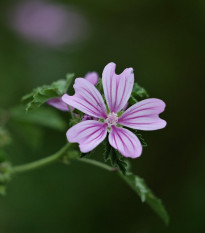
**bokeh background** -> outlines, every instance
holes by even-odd
[[[118,176],[91,166],[75,162],[68,166],[58,164],[18,176],[8,185],[7,196],[0,198],[0,233],[7,233],[58,233],[102,233],[106,232],[131,233],[182,233],[203,233],[205,228],[205,195],[204,178],[205,153],[203,126],[204,117],[202,103],[204,74],[205,34],[205,2],[198,0],[194,1],[132,0],[123,1],[117,0],[110,1],[78,0],[72,1],[0,0],[0,107],[6,109],[19,104],[21,97],[36,87],[65,77],[67,72],[75,72],[76,76],[83,76],[89,71],[97,71],[100,76],[104,67],[110,60],[116,63],[118,73],[127,67],[134,67],[136,81],[147,89],[151,96],[163,99],[168,106],[162,116],[169,124],[162,130],[143,134],[148,144],[140,158],[132,161],[134,172],[145,178],[148,184],[163,201],[171,217],[170,226],[166,227],[150,208],[140,202],[137,196]],[[30,133],[21,137],[15,137],[15,133],[21,133],[22,129],[19,125],[13,135],[10,158],[14,164],[32,161],[55,152],[66,142],[65,131],[55,131],[51,129],[43,128],[39,143],[34,143]],[[59,113],[66,119],[65,113]]]

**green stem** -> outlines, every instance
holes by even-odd
[[[12,172],[13,174],[22,173],[33,170],[40,168],[55,162],[61,158],[65,153],[68,149],[70,145],[71,144],[67,144],[57,152],[54,154],[48,157],[32,162],[27,164],[16,166],[13,167]]]
[[[96,166],[108,171],[112,172],[114,171],[118,171],[118,169],[116,168],[114,168],[101,162],[94,160],[83,158],[78,158],[77,161],[82,162]]]
[[[57,161],[64,156],[70,146],[70,144],[69,143],[59,150],[59,151],[52,155],[42,159],[29,163],[23,165],[15,166],[12,168],[11,172],[12,174],[16,174],[23,173],[28,171],[35,170],[53,163]],[[108,171],[112,172],[114,171],[118,171],[118,169],[116,168],[114,168],[103,163],[95,160],[84,158],[75,158],[77,161],[82,162],[96,166]],[[70,159],[72,159],[71,157]]]

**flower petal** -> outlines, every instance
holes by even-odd
[[[69,111],[68,108],[67,104],[63,102],[61,97],[56,97],[58,98],[53,98],[47,101],[47,105],[48,104],[62,111]]]
[[[98,82],[98,78],[99,80],[98,74],[95,72],[90,72],[86,74],[85,79],[87,80],[94,85],[96,85]]]
[[[122,109],[122,111],[125,111],[127,108],[129,104],[128,101]]]
[[[96,88],[95,86],[85,79],[83,78],[77,78],[75,81],[74,87],[75,91],[75,95],[71,96],[70,96],[66,94],[63,95],[62,100],[67,104],[91,116],[98,118],[104,118],[104,120],[107,116],[106,111],[106,107],[102,97],[100,93]]]
[[[133,88],[134,80],[133,68],[128,68],[123,71],[120,75],[116,75],[115,72],[115,67],[116,67],[115,63],[109,63],[104,69],[102,76],[103,87],[106,100],[109,108],[111,112],[115,112],[116,113],[123,109],[123,108],[126,104],[131,94]]]
[[[127,157],[136,158],[140,156],[142,152],[142,146],[137,136],[130,131],[124,128],[120,128],[115,126],[111,126],[111,131],[109,135],[109,141],[112,147],[113,147],[119,151],[124,157]]]
[[[118,120],[118,123],[125,126],[135,129],[144,130],[155,130],[163,128],[166,126],[166,121],[163,120],[159,118],[159,114],[164,111],[166,105],[165,104],[162,100],[153,98],[149,98],[149,99],[144,100],[137,103],[126,110]]]
[[[100,144],[105,138],[107,134],[107,124],[93,120],[88,120],[80,123],[79,123],[68,130],[66,134],[67,136],[68,141],[72,143],[79,143],[80,151],[84,153],[86,153],[92,150]]]

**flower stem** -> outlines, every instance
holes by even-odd
[[[67,144],[57,152],[54,154],[42,159],[29,163],[22,165],[14,166],[11,171],[12,174],[17,174],[26,172],[38,169],[42,167],[46,166],[58,161],[59,159],[63,157],[68,150],[70,146],[69,142],[68,144]],[[82,162],[96,166],[108,171],[112,172],[114,171],[118,171],[118,169],[116,168],[114,168],[99,161],[94,160],[85,158],[75,158],[76,161]],[[70,159],[74,159],[74,158],[71,157]],[[67,157],[68,159],[70,158],[68,157]]]
[[[111,172],[116,171],[118,171],[118,169],[110,166],[98,161],[90,159],[84,158],[78,158],[77,161],[83,162],[89,164],[99,167],[103,169]]]
[[[54,154],[45,158],[29,163],[23,165],[15,166],[13,167],[12,172],[13,174],[22,173],[33,170],[40,168],[55,162],[61,158],[65,153],[68,149],[70,145],[69,143],[67,144],[57,152]]]

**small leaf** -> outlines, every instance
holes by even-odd
[[[148,145],[142,135],[137,133],[136,135],[140,141],[143,147],[147,147]]]
[[[136,83],[134,83],[133,90],[131,96],[129,100],[129,104],[132,105],[136,103],[141,100],[148,98],[149,96],[146,90],[138,84]]]
[[[141,199],[142,202],[146,202],[161,218],[165,223],[167,226],[169,222],[169,217],[167,212],[160,199],[156,197],[148,187],[143,179],[131,173],[128,173],[128,174],[124,176],[119,173],[121,176],[130,187],[138,194]]]
[[[110,161],[110,162],[112,166],[112,167],[116,167],[117,168],[125,175],[127,171],[127,164],[124,160],[124,157],[116,150],[112,147],[111,146],[108,140],[108,136],[104,141],[103,143],[104,145],[104,160],[106,163],[109,159]]]
[[[16,107],[10,110],[11,117],[16,121],[24,123],[27,123],[34,124],[50,128],[57,130],[64,130],[66,126],[65,122],[61,117],[59,113],[53,109],[44,107],[27,112],[25,112],[24,108],[21,106],[17,107]]]
[[[26,105],[26,111],[36,108],[40,107],[41,105],[47,101],[52,98],[59,97],[66,93],[71,84],[73,80],[74,74],[67,74],[66,79],[64,80],[59,80],[55,82],[54,82],[50,85],[44,85],[35,89],[30,93],[26,95],[22,98],[22,101],[24,101]]]
[[[6,186],[2,185],[0,185],[0,195],[5,196],[6,194]]]
[[[128,101],[131,106],[137,103],[138,101],[135,97],[131,95],[129,101]]]
[[[104,160],[106,163],[109,159],[109,158],[111,151],[112,148],[108,140],[108,138],[107,136],[103,143],[104,145]]]
[[[99,78],[98,82],[96,86],[96,87],[99,91],[101,94],[103,91],[103,89],[102,78]]]
[[[126,175],[127,169],[127,164],[124,160],[124,158],[118,151],[111,147],[110,156],[109,156],[111,163],[111,165],[114,167],[116,167],[123,173],[121,174]]]
[[[139,98],[144,99],[149,97],[149,96],[146,90],[137,83],[134,83],[132,94],[134,97],[138,99]]]

